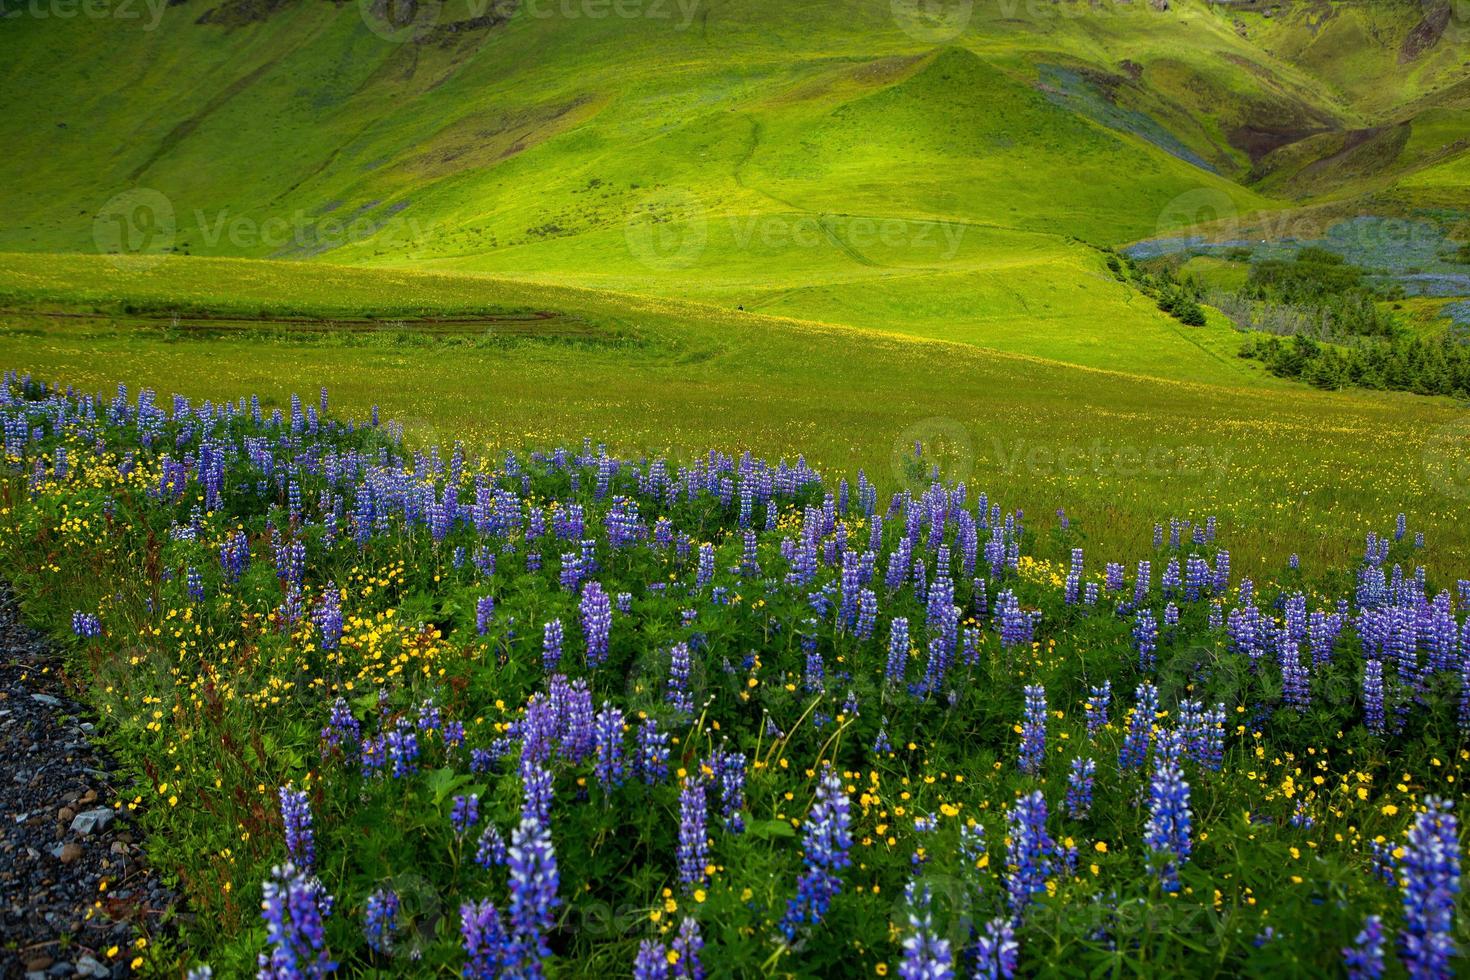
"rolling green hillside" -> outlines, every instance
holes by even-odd
[[[1309,186],[1345,201],[1372,192],[1402,208],[1457,205],[1462,190],[1454,31],[1444,31],[1401,72],[1396,52],[1422,15],[1417,4],[1341,5],[1331,18],[1294,10],[1267,18],[1247,5],[982,2],[952,21],[923,17],[923,7],[870,0],[846,5],[654,0],[605,9],[596,3],[425,6],[411,27],[391,32],[370,5],[193,0],[67,20],[21,12],[0,35],[0,116],[20,138],[0,164],[10,204],[0,247],[28,251],[147,251],[431,267],[672,296],[825,322],[937,337],[1108,368],[1200,380],[1249,374],[1219,354],[1230,338],[1189,336],[1107,275],[1096,248],[1166,233],[1218,216],[1267,215],[1300,202]],[[1308,38],[1329,36],[1354,57],[1328,57]]]

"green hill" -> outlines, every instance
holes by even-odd
[[[1116,369],[1207,379],[1226,369],[1106,274],[1096,248],[1146,238],[1216,216],[1266,214],[1300,203],[1309,184],[1344,199],[1373,191],[1399,208],[1459,202],[1455,35],[1447,30],[1402,72],[1394,49],[1415,27],[1418,4],[1333,5],[1331,18],[1292,8],[1269,18],[1241,4],[973,4],[967,18],[924,20],[921,7],[871,0],[840,6],[768,2],[482,3],[423,6],[413,25],[390,32],[370,5],[189,0],[97,17],[12,16],[0,41],[5,77],[0,109],[15,138],[0,167],[11,200],[0,248],[33,251],[138,250],[382,265],[407,263],[702,300],[809,319],[952,339]],[[1341,147],[1373,125],[1394,133],[1355,155]],[[1332,36],[1331,59],[1308,37]],[[1413,120],[1390,123],[1404,105],[1415,105]]]

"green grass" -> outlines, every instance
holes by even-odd
[[[108,389],[119,380],[203,399],[261,392],[282,404],[289,393],[328,385],[338,406],[359,413],[375,403],[422,440],[458,433],[492,449],[593,437],[623,452],[669,452],[686,457],[710,447],[792,457],[801,452],[818,468],[865,471],[887,488],[908,481],[905,459],[916,439],[928,443],[953,476],[1038,514],[1064,505],[1092,539],[1112,547],[1138,546],[1152,519],[1217,513],[1226,526],[1252,529],[1247,563],[1276,562],[1295,550],[1308,562],[1339,561],[1359,548],[1364,529],[1385,527],[1404,508],[1427,531],[1432,553],[1455,556],[1469,546],[1456,484],[1443,482],[1445,440],[1433,434],[1464,415],[1451,404],[1409,396],[1322,393],[1266,378],[1245,365],[1240,383],[1190,383],[1087,368],[975,347],[626,295],[468,276],[234,260],[177,259],[124,273],[106,259],[7,256],[0,278],[0,304],[13,308],[164,309],[172,303],[195,309],[400,317],[421,309],[554,311],[591,331],[593,339],[514,337],[406,342],[390,337],[200,339],[108,320],[60,321],[35,315],[7,315],[0,336],[0,364],[87,389]]]

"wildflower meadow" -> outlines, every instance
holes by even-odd
[[[426,445],[388,419],[334,415],[326,389],[284,404],[74,391],[11,373],[0,388],[7,479],[0,483],[0,560],[29,617],[63,643],[69,672],[131,789],[105,804],[139,827],[152,861],[184,895],[179,915],[112,956],[159,975],[201,977],[905,977],[1331,975],[1441,977],[1465,971],[1462,781],[1470,767],[1470,581],[1423,566],[1413,515],[1362,530],[1362,553],[1334,568],[1293,560],[1250,577],[1231,567],[1230,546],[1252,533],[1204,514],[1160,515],[1137,553],[1101,553],[1067,512],[1024,513],[964,483],[888,492],[861,473],[818,472],[799,457],[616,458],[592,442],[482,458],[463,444]]]

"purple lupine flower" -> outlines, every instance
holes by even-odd
[[[904,980],[951,980],[954,976],[953,957],[948,940],[940,937],[934,929],[928,887],[911,881],[906,890],[910,931],[903,941],[903,957],[897,973]]]
[[[587,664],[589,668],[599,667],[605,662],[608,654],[609,637],[612,615],[610,600],[598,582],[590,581],[584,588],[580,604],[580,614],[587,645]]]
[[[610,792],[614,787],[622,785],[624,777],[624,743],[623,739],[624,719],[623,713],[605,701],[595,721],[595,750],[596,756],[595,771],[597,779],[605,792]]]
[[[714,575],[715,557],[713,544],[706,542],[699,546],[696,574],[696,591],[702,591],[709,585]]]
[[[533,761],[523,757],[520,768],[523,792],[522,819],[544,823],[548,820],[554,793],[553,778],[550,771]]]
[[[876,755],[883,755],[892,752],[892,744],[887,733],[887,722],[886,717],[881,720],[879,732],[875,737],[872,747],[872,752]]]
[[[315,860],[313,822],[308,796],[304,791],[295,790],[289,785],[279,787],[278,793],[288,859],[298,868],[309,873]]]
[[[563,676],[553,677],[552,697],[561,718],[560,749],[562,755],[574,764],[578,764],[595,751],[595,716],[591,693],[584,678],[580,678],[567,685]]]
[[[1452,961],[1457,953],[1454,937],[1457,899],[1460,889],[1460,849],[1457,819],[1451,811],[1452,803],[1431,795],[1425,799],[1425,810],[1417,815],[1408,833],[1399,868],[1403,891],[1404,929],[1400,942],[1400,957],[1410,976],[1418,978],[1435,978],[1453,975]]]
[[[543,637],[543,667],[547,674],[552,674],[559,670],[563,651],[564,629],[560,619],[554,619],[544,624]]]
[[[479,598],[476,603],[476,628],[479,636],[484,636],[488,633],[494,615],[495,605],[495,596],[487,594]]]
[[[458,748],[464,741],[464,727],[463,722],[456,720],[445,723],[442,732],[442,738],[446,749]]]
[[[1085,704],[1087,734],[1090,738],[1109,723],[1109,710],[1111,698],[1111,684],[1110,680],[1105,680],[1101,685],[1092,687]]]
[[[232,584],[239,581],[249,563],[250,551],[247,537],[243,531],[237,530],[225,540],[221,547],[220,556],[221,565],[226,581]]]
[[[388,764],[388,750],[386,737],[381,734],[363,739],[361,745],[360,758],[363,775],[370,778],[381,774]]]
[[[1071,553],[1069,567],[1064,586],[1064,601],[1068,606],[1077,604],[1083,569],[1083,548],[1072,548]]]
[[[303,980],[323,977],[336,970],[337,964],[330,959],[326,946],[324,922],[331,913],[333,902],[317,880],[302,873],[290,862],[273,868],[271,878],[265,882],[260,913],[265,922],[269,952],[262,952],[258,958],[258,980]]]
[[[431,733],[438,731],[442,728],[442,713],[432,698],[427,698],[420,704],[417,728],[420,732]]]
[[[467,795],[456,795],[453,799],[451,813],[451,825],[457,838],[463,838],[478,821],[479,815],[479,797],[476,793]]]
[[[1132,632],[1134,643],[1138,655],[1139,671],[1144,672],[1152,671],[1156,666],[1156,654],[1158,634],[1157,625],[1152,611],[1145,608],[1137,611]]]
[[[1384,942],[1384,932],[1381,918],[1377,915],[1368,915],[1364,921],[1364,926],[1355,939],[1355,945],[1341,950],[1349,980],[1379,980],[1385,971]]]
[[[462,942],[466,957],[461,976],[467,980],[498,980],[512,964],[512,950],[500,914],[492,903],[487,901],[463,904],[460,909]]]
[[[1021,727],[1022,731],[1019,753],[1019,768],[1026,774],[1039,775],[1045,758],[1047,711],[1046,693],[1043,686],[1038,684],[1025,686],[1025,712]]]
[[[1009,647],[1032,644],[1035,618],[1020,606],[1018,599],[1010,590],[1005,590],[997,597],[994,617],[999,631],[1003,647]]]
[[[895,617],[890,624],[890,636],[885,675],[887,682],[897,688],[902,686],[909,654],[908,619],[903,617]]]
[[[959,852],[967,873],[972,873],[978,869],[987,852],[987,844],[983,825],[977,823],[973,824],[962,824],[959,830]]]
[[[1370,866],[1374,874],[1384,883],[1392,887],[1397,887],[1399,883],[1398,872],[1398,859],[1395,853],[1396,849],[1387,844],[1376,841],[1370,841]]]
[[[338,649],[343,631],[343,622],[341,606],[342,593],[335,585],[329,585],[323,592],[319,603],[313,612],[313,619],[322,635],[321,648],[325,651],[333,651]]]
[[[78,610],[73,612],[72,619],[72,627],[74,634],[80,638],[87,639],[99,637],[102,632],[99,617],[95,614]]]
[[[1464,630],[1464,636],[1461,641],[1462,651],[1460,666],[1460,694],[1458,716],[1458,727],[1463,735],[1470,735],[1470,620],[1467,620]]]
[[[723,747],[716,752],[711,761],[711,767],[720,795],[720,811],[726,827],[732,833],[741,833],[744,829],[744,821],[741,811],[744,806],[744,795],[746,771],[746,758],[742,753]]]
[[[634,964],[633,973],[634,980],[667,980],[669,973],[669,965],[667,959],[667,951],[663,944],[651,939],[646,939],[641,942]]]
[[[678,831],[678,863],[680,879],[688,891],[706,881],[709,855],[706,825],[707,807],[705,786],[701,778],[695,775],[684,778],[680,796],[680,819]]]
[[[692,715],[694,708],[694,703],[689,687],[690,674],[692,667],[689,646],[683,642],[672,647],[670,669],[666,697],[666,701],[676,711],[684,715]]]
[[[1384,683],[1382,663],[1379,659],[1367,659],[1364,664],[1364,671],[1362,685],[1362,693],[1364,705],[1364,721],[1370,732],[1381,735],[1385,731],[1386,719],[1384,709]]]
[[[502,835],[499,830],[493,823],[487,822],[478,840],[475,858],[477,864],[487,869],[497,865],[504,865],[508,860],[508,850]]]
[[[1283,695],[1286,704],[1294,708],[1299,712],[1305,712],[1310,705],[1310,683],[1307,670],[1300,657],[1297,641],[1289,638],[1282,638],[1279,645],[1278,655],[1280,668],[1282,673]]]
[[[1182,736],[1176,731],[1166,731],[1160,735],[1154,773],[1150,783],[1149,816],[1146,824],[1144,842],[1151,852],[1150,861],[1166,892],[1179,891],[1178,868],[1192,852],[1190,797],[1190,788],[1181,775],[1180,760],[1184,750]]]
[[[1223,765],[1224,747],[1226,732],[1225,724],[1227,716],[1224,703],[1217,703],[1213,709],[1203,714],[1203,743],[1196,759],[1203,768],[1213,771],[1220,771]]]
[[[676,980],[703,980],[705,973],[700,956],[704,943],[698,922],[690,916],[682,919],[677,935],[671,944],[671,950],[675,958],[671,975]]]
[[[321,731],[321,737],[328,747],[334,749],[345,745],[350,746],[358,742],[361,734],[361,726],[353,714],[349,704],[344,698],[338,697],[334,701],[327,724]]]
[[[1129,717],[1127,730],[1120,752],[1119,767],[1125,770],[1141,767],[1146,760],[1152,741],[1153,721],[1158,708],[1158,690],[1153,685],[1145,683],[1139,685],[1136,691],[1136,705]]]
[[[1009,906],[1013,912],[1021,912],[1032,900],[1033,896],[1046,890],[1046,880],[1052,872],[1057,851],[1056,844],[1046,831],[1047,807],[1043,794],[1039,790],[1018,799],[1007,815],[1009,838],[1007,849],[1007,864],[1015,869],[1006,875]]]
[[[186,588],[192,600],[196,603],[201,603],[207,598],[202,575],[196,567],[190,566],[186,572]]]
[[[394,778],[403,778],[416,772],[419,755],[419,745],[416,732],[405,723],[400,723],[399,727],[392,730],[384,736],[388,761],[392,763],[392,774]]]
[[[855,635],[860,639],[866,640],[872,637],[878,614],[878,601],[876,592],[869,588],[861,588],[858,596],[857,619],[855,630]]]
[[[1014,976],[1018,967],[1018,945],[1012,920],[998,917],[987,922],[984,931],[980,933],[973,948],[974,978],[989,980],[1008,980]]]
[[[1067,793],[1064,804],[1070,816],[1074,819],[1082,820],[1088,816],[1091,807],[1096,767],[1095,761],[1090,758],[1076,758],[1072,760]]]
[[[546,820],[524,818],[513,833],[508,855],[510,900],[509,909],[511,967],[518,976],[539,977],[544,975],[543,962],[551,953],[546,936],[554,922],[554,910],[562,903],[557,894],[559,879],[557,860]]]
[[[805,870],[798,882],[796,898],[788,900],[788,909],[779,925],[789,943],[804,923],[815,925],[821,921],[842,884],[838,872],[850,865],[849,851],[851,846],[849,800],[837,775],[828,764],[819,777],[815,801],[803,830],[803,846]]]
[[[805,657],[803,676],[803,685],[805,690],[810,693],[822,692],[825,688],[825,662],[819,647],[818,638],[815,631],[818,625],[815,620],[808,619],[804,622],[811,630],[801,634],[800,641]]]
[[[368,896],[364,917],[364,936],[370,948],[375,952],[386,953],[391,951],[398,925],[397,918],[400,903],[397,894],[390,890],[379,889]]]
[[[667,777],[670,752],[669,745],[669,733],[660,730],[656,719],[644,718],[637,732],[637,744],[638,752],[635,761],[635,770],[639,778],[646,784],[652,786],[663,782]]]

